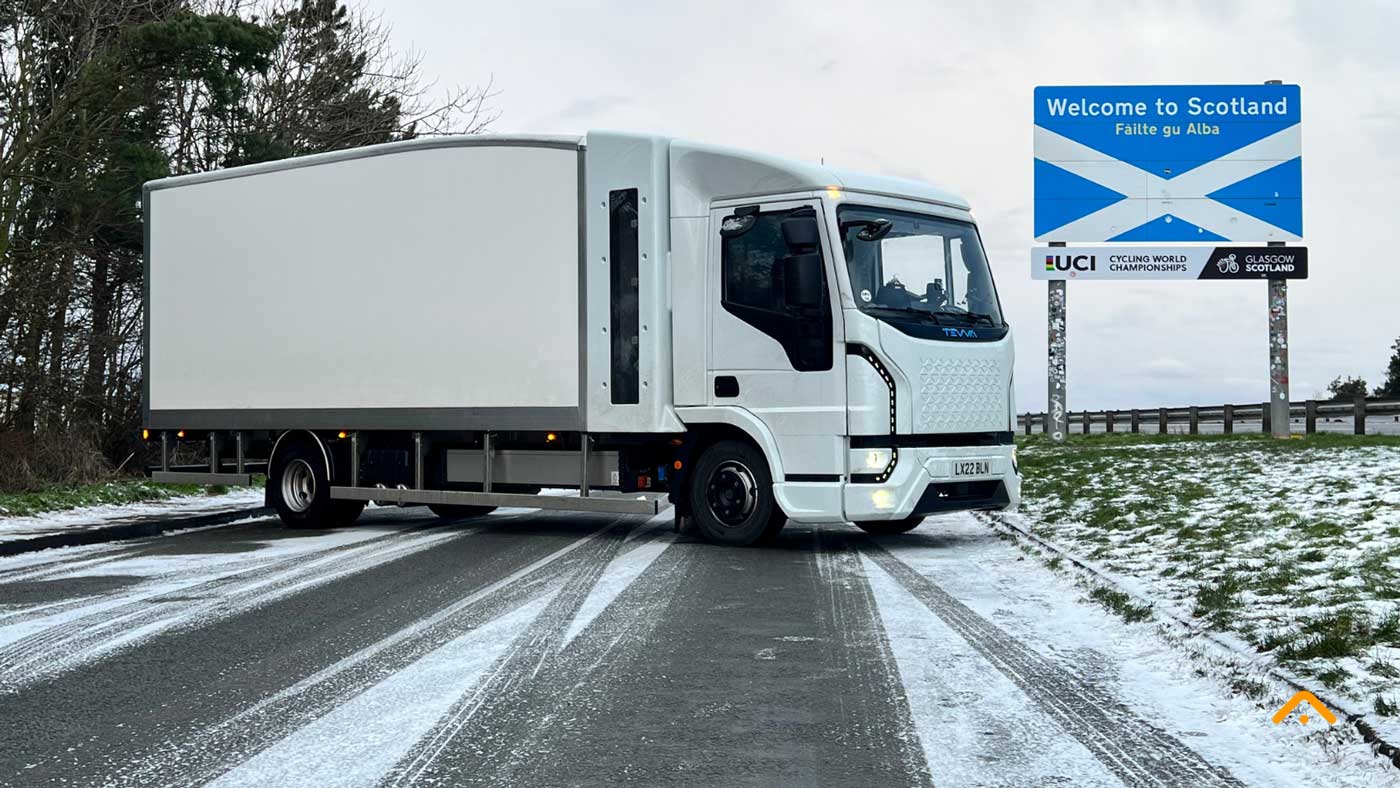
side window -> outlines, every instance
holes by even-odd
[[[638,189],[610,191],[610,238],[609,245],[611,312],[610,317],[611,401],[616,404],[637,404],[639,399],[639,270]]]
[[[783,213],[760,213],[752,228],[740,236],[724,239],[722,261],[724,303],[780,312],[783,308],[781,293],[774,287],[781,275],[781,262],[788,252],[780,230],[780,221],[787,215]]]
[[[833,367],[832,317],[814,210],[808,206],[786,211],[756,212],[751,209],[726,217],[722,226],[741,228],[735,233],[722,233],[721,264],[723,309],[781,343],[795,371],[826,371]]]

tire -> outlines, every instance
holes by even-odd
[[[908,532],[919,526],[924,520],[924,516],[912,516],[896,521],[880,521],[860,522],[854,523],[862,530],[873,535],[894,535]]]
[[[275,460],[267,482],[271,500],[279,517],[286,526],[294,528],[330,527],[347,518],[355,502],[331,501],[330,496],[330,483],[325,458],[318,447],[305,440],[298,440],[283,451]]]
[[[692,472],[689,483],[689,492],[694,523],[703,538],[713,543],[734,546],[746,546],[759,542],[776,522],[783,523],[783,517],[774,499],[771,473],[761,452],[751,444],[727,439],[708,447],[701,455]]]
[[[760,537],[759,542],[765,544],[775,541],[787,523],[787,518],[780,508],[775,505],[773,514],[767,526]]]
[[[437,516],[444,519],[461,519],[486,515],[494,511],[497,507],[489,506],[454,505],[441,504],[429,504],[428,509]]]
[[[346,526],[355,523],[363,512],[367,505],[367,501],[339,500],[332,500],[330,510],[328,514],[328,525]]]

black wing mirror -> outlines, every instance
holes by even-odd
[[[723,219],[720,229],[721,238],[728,239],[736,238],[743,235],[753,228],[758,217],[759,207],[755,206],[746,206],[736,209],[733,214]]]
[[[861,228],[855,237],[859,240],[869,242],[881,240],[892,230],[893,225],[889,220],[881,219],[874,220],[854,220],[843,222],[840,226],[843,236],[853,228]]]
[[[824,275],[821,255],[816,253],[788,255],[783,261],[784,299],[787,307],[808,308],[817,307],[823,304],[824,287],[823,289]]]

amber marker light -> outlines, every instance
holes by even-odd
[[[185,436],[185,430],[181,429],[177,431],[176,436],[179,439],[183,439]]]
[[[551,432],[546,435],[546,442],[553,442],[557,440],[557,435]]]
[[[342,431],[338,432],[338,439],[345,439],[349,436],[347,432],[342,430]]]
[[[145,429],[143,428],[141,432],[141,436],[142,440],[149,440],[150,434],[149,429]]]

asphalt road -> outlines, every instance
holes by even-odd
[[[1078,603],[1017,578],[1016,551],[966,517],[932,521],[911,535],[875,542],[854,529],[789,526],[776,545],[761,549],[718,548],[672,532],[670,520],[514,510],[472,520],[447,521],[412,509],[372,511],[355,528],[288,532],[271,520],[97,548],[48,552],[0,561],[0,785],[480,785],[603,786],[1239,785],[1262,773],[1253,728],[1203,733],[1183,728],[1165,711],[1181,689],[1163,678],[1162,702],[1120,696],[1124,679],[1104,664],[1128,661],[1111,639],[1099,651],[1061,650],[1052,639],[1092,640],[1104,623],[1071,615],[1038,641],[1049,611]]]

